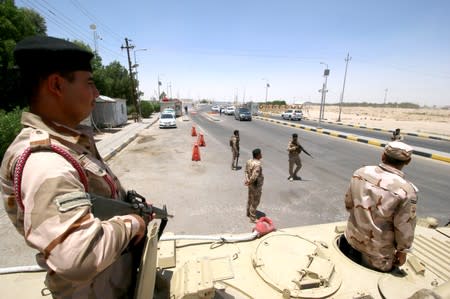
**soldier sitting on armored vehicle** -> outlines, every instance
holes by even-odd
[[[377,166],[366,166],[359,169],[352,176],[349,188],[345,197],[345,207],[350,214],[345,233],[340,240],[340,249],[355,261],[369,268],[385,272],[391,271],[394,266],[402,266],[406,260],[406,255],[413,242],[416,223],[417,188],[410,182],[405,179],[402,170],[411,160],[412,148],[403,142],[394,141],[387,144],[382,155],[382,163]]]

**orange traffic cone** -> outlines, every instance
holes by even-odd
[[[193,127],[192,125],[191,136],[197,136],[196,130],[194,125]]]
[[[198,142],[197,142],[199,146],[203,147],[207,145],[206,144],[204,140],[204,137],[202,133],[199,133]]]
[[[192,161],[199,161],[201,160],[200,155],[199,147],[197,143],[195,143],[193,149],[192,157]]]

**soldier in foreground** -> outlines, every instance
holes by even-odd
[[[29,102],[30,112],[24,112],[21,120],[23,128],[6,152],[0,169],[1,185],[1,195],[8,215],[29,246],[39,251],[37,263],[48,270],[45,283],[54,298],[131,298],[133,294],[133,277],[135,270],[132,266],[133,250],[144,236],[146,228],[145,220],[136,214],[116,216],[103,221],[92,215],[90,195],[94,194],[117,200],[123,200],[126,194],[118,179],[104,162],[97,151],[91,128],[79,125],[82,120],[88,117],[93,109],[99,93],[93,81],[90,61],[94,55],[65,40],[43,36],[27,37],[17,44],[13,54],[20,71],[22,88]]]
[[[295,180],[302,180],[300,179],[302,178],[297,176],[298,171],[301,169],[302,165],[301,161],[300,156],[301,151],[304,151],[307,155],[311,156],[298,142],[298,134],[294,133],[288,145],[287,152],[288,150],[289,162],[289,175],[288,180],[292,181]],[[294,169],[294,165],[296,165],[295,171]]]
[[[237,170],[238,168],[239,153],[240,149],[239,143],[240,141],[239,132],[238,130],[234,130],[233,134],[230,139],[230,145],[232,153],[232,160],[231,169],[233,170]]]
[[[250,222],[254,222],[257,220],[256,215],[256,211],[258,204],[259,206],[262,191],[262,187],[264,182],[264,177],[262,171],[261,159],[262,157],[261,150],[257,148],[252,151],[253,159],[248,160],[246,164],[245,175],[245,186],[248,186],[247,218],[248,217],[250,218]]]
[[[367,267],[384,272],[391,271],[394,266],[400,266],[405,263],[407,253],[413,242],[416,220],[417,188],[410,182],[405,179],[402,170],[411,160],[412,148],[403,142],[395,141],[387,144],[382,155],[382,163],[377,166],[366,166],[359,169],[353,174],[348,191],[345,196],[345,207],[350,214],[345,233],[345,237],[341,238],[340,247],[349,254],[351,258]]]

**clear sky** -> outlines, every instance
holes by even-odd
[[[64,38],[83,40],[94,48],[94,34],[89,25],[95,24],[98,36],[98,50],[105,66],[115,59],[128,68],[126,51],[121,50],[125,37],[131,39],[135,49],[148,49],[131,53],[132,63],[136,59],[141,90],[145,93],[144,98],[156,96],[158,76],[162,84],[162,89],[174,97],[200,99],[206,98],[221,101],[231,101],[237,96],[240,101],[264,101],[268,82],[268,100],[283,99],[289,103],[309,101],[320,102],[320,92],[324,80],[323,71],[326,63],[329,68],[327,103],[338,102],[342,91],[347,53],[350,53],[344,98],[345,102],[383,102],[386,95],[387,102],[411,102],[423,105],[450,105],[450,0],[324,0],[320,1],[286,0],[269,1],[261,0],[136,0],[122,1],[100,0],[16,0],[16,5],[30,7],[39,12],[47,21],[48,35]]]

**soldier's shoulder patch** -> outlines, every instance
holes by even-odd
[[[30,136],[30,145],[33,149],[34,148],[49,146],[51,143],[49,133],[43,130],[37,129],[35,129],[31,131]]]
[[[92,203],[91,203],[89,194],[88,194],[84,192],[76,191],[78,192],[73,192],[64,194],[56,197],[55,200],[56,205],[58,206],[58,210],[61,212],[65,212],[69,211],[78,207],[87,206],[92,206]]]

